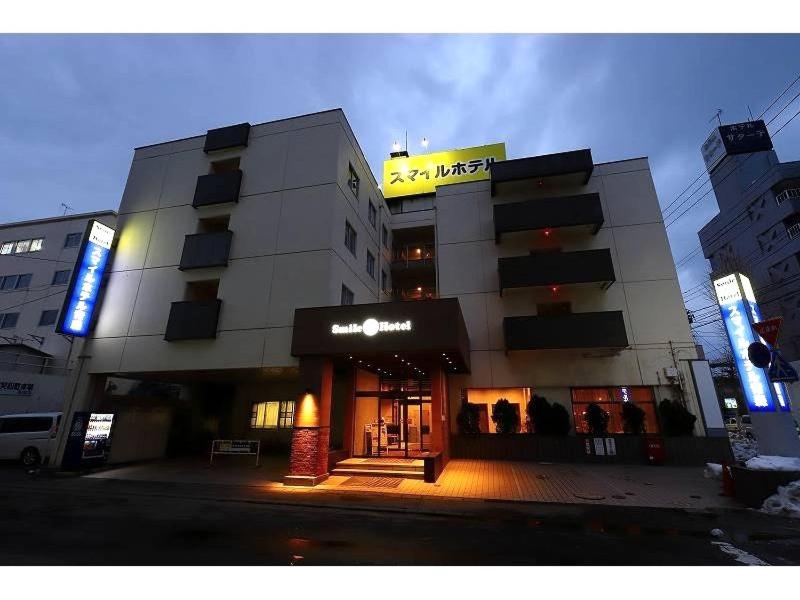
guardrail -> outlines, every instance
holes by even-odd
[[[792,198],[800,198],[800,188],[790,188],[792,189],[787,189],[777,195],[776,196],[776,204],[780,205],[786,200]]]

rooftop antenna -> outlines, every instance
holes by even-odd
[[[716,118],[718,120],[719,126],[722,126],[721,119],[721,115],[724,111],[720,108],[718,108],[714,116],[710,119],[709,118],[709,122],[713,121]]]
[[[753,117],[751,109],[748,103],[747,107],[749,115],[749,121],[753,121]]]
[[[62,201],[61,205],[64,209],[64,211],[63,215],[66,215],[69,210],[72,210],[72,207],[63,202]]]

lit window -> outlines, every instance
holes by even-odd
[[[266,429],[289,428],[293,427],[294,401],[272,401],[255,403],[252,406],[250,422],[250,427],[254,429]]]
[[[66,236],[64,247],[66,248],[77,247],[81,244],[82,235],[79,231],[78,233],[71,233]]]
[[[21,240],[16,243],[15,253],[25,253],[30,251],[31,245],[31,240]]]
[[[14,242],[4,242],[0,248],[0,255],[7,255],[12,253],[14,246]]]
[[[41,251],[41,250],[43,246],[43,238],[37,238],[39,239],[35,239],[31,240],[30,248],[29,250],[30,252],[34,252]]]
[[[374,279],[375,277],[375,258],[373,254],[369,251],[367,251],[366,269],[369,275]]]
[[[370,198],[368,205],[368,218],[371,225],[376,229],[377,217],[377,211]]]

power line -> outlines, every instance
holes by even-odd
[[[0,312],[4,312],[8,310],[16,308],[48,298],[57,295],[67,292],[65,288],[56,292],[52,293],[38,298],[25,301],[18,304],[2,308],[0,308]]]

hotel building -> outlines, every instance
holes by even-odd
[[[383,184],[379,186],[341,109],[254,125],[242,124],[211,130],[202,135],[136,149],[121,204],[113,258],[101,308],[80,359],[69,410],[115,413],[111,463],[207,452],[212,439],[252,439],[287,450],[287,483],[309,484],[322,480],[332,469],[342,473],[383,468],[377,462],[352,460],[357,457],[404,459],[394,474],[416,476],[434,478],[450,456],[502,456],[491,412],[501,397],[510,402],[524,432],[528,400],[536,394],[563,406],[571,418],[570,443],[583,454],[584,412],[594,402],[610,413],[609,434],[622,433],[620,406],[631,400],[645,411],[648,432],[660,431],[655,403],[665,398],[682,401],[697,418],[695,436],[722,452],[715,435],[722,427],[717,400],[704,401],[697,374],[705,372],[692,339],[647,158],[595,164],[589,149],[507,160],[503,144],[415,156],[397,150],[386,163]],[[457,416],[464,403],[477,406],[480,435],[460,436]],[[541,453],[528,459],[554,459]]]

